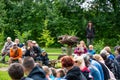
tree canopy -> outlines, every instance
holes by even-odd
[[[119,41],[120,36],[120,32],[119,34],[120,28],[120,14],[119,16],[120,10],[120,0],[0,0],[0,30],[2,35],[4,35],[4,40],[8,36],[12,37],[13,40],[21,35],[26,32],[29,32],[30,36],[26,36],[25,40],[29,39],[36,40],[40,45],[41,46],[51,46],[55,47],[60,45],[57,41],[58,36],[65,35],[65,34],[69,35],[73,35],[79,37],[81,41],[82,40],[86,40],[86,35],[85,31],[87,24],[87,23],[90,19],[93,23],[95,27],[96,32],[95,39],[96,43],[99,40],[103,40],[105,43],[105,45],[109,45],[116,46],[114,45],[120,44],[120,39]],[[48,22],[45,24],[46,20]],[[50,43],[48,41],[52,42],[52,44]],[[19,34],[19,35],[16,34],[19,32]],[[48,42],[47,44],[44,43]],[[14,32],[17,31],[19,31],[18,32]],[[48,35],[47,36],[47,37],[44,36]],[[46,37],[46,41],[45,39]]]

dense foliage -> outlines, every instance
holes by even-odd
[[[25,40],[29,39],[36,40],[40,45],[41,46],[51,46],[55,47],[60,45],[57,41],[58,36],[65,35],[65,34],[78,36],[80,39],[85,40],[86,40],[85,30],[87,25],[87,23],[89,20],[93,21],[95,27],[96,33],[95,38],[95,42],[98,42],[99,40],[103,40],[105,44],[106,45],[110,45],[114,46],[118,44],[120,44],[120,39],[119,41],[120,35],[120,14],[120,0],[5,0],[0,0],[0,29],[2,37],[0,37],[1,40],[0,41],[6,39],[7,36],[13,37],[11,38],[14,39],[23,35],[24,33],[29,32],[30,34],[30,36],[26,36]],[[24,41],[24,36],[23,39],[20,40]],[[46,44],[44,43],[49,42]],[[87,3],[86,1],[87,1],[89,2]],[[18,32],[19,34],[19,35],[17,34]]]

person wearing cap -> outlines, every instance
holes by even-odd
[[[2,57],[1,61],[5,62],[5,58],[8,54],[9,56],[10,50],[11,46],[12,48],[13,43],[11,39],[11,37],[7,37],[7,42],[5,42],[4,46],[1,52],[2,53]]]
[[[87,47],[88,46],[93,44],[93,39],[95,35],[95,30],[93,26],[93,23],[90,21],[89,20],[86,30],[87,43]]]
[[[16,43],[14,43],[12,48],[10,48],[10,57],[8,63],[9,61],[9,64],[13,63],[15,61],[19,61],[17,62],[22,63],[22,49],[18,47]]]
[[[47,65],[48,67],[49,60],[48,55],[46,51],[42,50],[42,53],[40,55],[40,62],[41,60],[43,65]]]

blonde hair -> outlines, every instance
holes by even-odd
[[[74,60],[77,61],[78,65],[81,67],[85,66],[85,62],[82,56],[83,55],[79,56]]]
[[[85,43],[82,39],[80,42],[80,45],[82,42],[83,46],[83,47],[87,48]]]
[[[104,63],[104,61],[102,57],[101,58],[100,54],[97,54],[93,55],[93,57],[94,59],[103,63]]]
[[[104,48],[109,54],[111,52],[111,48],[108,46],[104,47]]]

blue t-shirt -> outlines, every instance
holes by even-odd
[[[94,55],[96,53],[95,50],[88,50],[88,52],[89,54]]]

